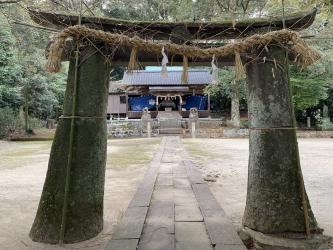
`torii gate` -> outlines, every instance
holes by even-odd
[[[106,48],[102,42],[93,44],[88,40],[85,46],[80,47],[80,61],[76,61],[68,45],[60,55],[62,59],[70,61],[63,116],[60,117],[51,152],[47,174],[37,214],[29,236],[35,241],[50,243],[73,243],[89,239],[97,235],[103,229],[103,203],[107,137],[106,124],[106,108],[110,70],[113,65],[124,65],[130,59],[130,50],[125,47],[112,51],[112,65],[107,64],[105,54],[110,55],[110,48]],[[267,234],[320,232],[306,195],[299,160],[295,122],[288,77],[288,61],[286,50],[289,45],[285,43],[277,44],[271,43],[258,55],[256,48],[241,54],[243,62],[246,63],[246,71],[249,95],[248,102],[250,125],[250,149],[248,183],[246,207],[243,219],[243,226]],[[256,21],[253,23],[241,22],[234,25],[230,22],[214,23],[167,23],[129,22],[115,19],[82,17],[82,25],[114,33],[127,32],[150,41],[155,40],[169,40],[179,43],[186,41],[199,47],[207,47],[207,40],[240,39],[256,33],[264,33],[282,29],[284,22],[280,19]],[[30,15],[36,23],[48,27],[61,29],[77,23],[79,17],[31,10]],[[285,18],[285,26],[292,30],[301,30],[310,26],[314,21],[316,10]],[[154,54],[138,51],[137,55],[142,65],[156,65],[162,57]],[[206,65],[211,61],[206,58],[189,57],[189,65]],[[217,56],[220,65],[235,65],[234,56]],[[179,64],[183,59],[182,53],[175,55],[171,58],[174,65]]]

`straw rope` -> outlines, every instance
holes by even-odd
[[[308,46],[299,36],[296,32],[284,29],[284,30],[275,31],[264,34],[257,34],[246,38],[238,42],[225,45],[221,47],[209,48],[202,49],[196,46],[185,45],[181,45],[170,43],[157,43],[139,38],[140,37],[131,37],[120,34],[115,34],[82,26],[77,25],[66,28],[57,35],[50,47],[50,51],[46,68],[51,72],[59,72],[61,65],[61,59],[66,40],[70,38],[78,40],[87,38],[94,42],[104,43],[106,45],[114,45],[127,47],[131,49],[135,48],[139,50],[151,53],[159,54],[164,46],[169,55],[182,55],[188,58],[210,58],[214,55],[217,57],[224,57],[237,54],[238,53],[245,53],[253,49],[259,49],[270,44],[276,44],[286,46],[295,56],[295,63],[302,69],[307,66],[310,65],[320,58],[320,54],[314,49]]]
[[[131,51],[130,58],[128,65],[128,72],[131,73],[135,70],[137,70],[139,68],[137,58],[137,53],[138,51],[136,47],[133,47]]]
[[[182,84],[188,84],[189,79],[188,70],[188,60],[187,56],[184,55],[183,58],[183,69],[181,79]]]
[[[244,67],[242,63],[241,57],[238,51],[236,51],[235,54],[235,79],[238,80],[244,79],[246,77],[246,73]]]

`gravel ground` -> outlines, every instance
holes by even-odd
[[[249,155],[248,150],[248,139],[183,139],[185,146],[189,151],[193,159],[201,169],[205,177],[211,178],[217,182],[210,182],[210,186],[212,191],[236,227],[240,227],[246,199],[247,171],[248,159]],[[299,144],[301,163],[306,188],[312,208],[320,226],[324,229],[325,234],[333,236],[333,139],[298,139]]]

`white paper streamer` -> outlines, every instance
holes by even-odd
[[[169,61],[168,62],[168,58],[165,52],[164,47],[162,47],[162,51],[161,52],[163,56],[162,62],[161,75],[164,77],[168,77],[167,65]]]
[[[212,71],[212,84],[217,84],[218,82],[218,68],[215,63],[215,55],[213,55],[211,63]]]

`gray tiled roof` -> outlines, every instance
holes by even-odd
[[[175,85],[182,85],[181,80],[182,71],[169,71],[167,77],[161,75],[160,71],[156,71],[136,70],[131,73],[125,72],[123,78],[122,83],[128,85],[152,85],[156,86]],[[189,80],[189,85],[209,85],[212,81],[212,77],[209,71],[205,70],[188,70]]]

